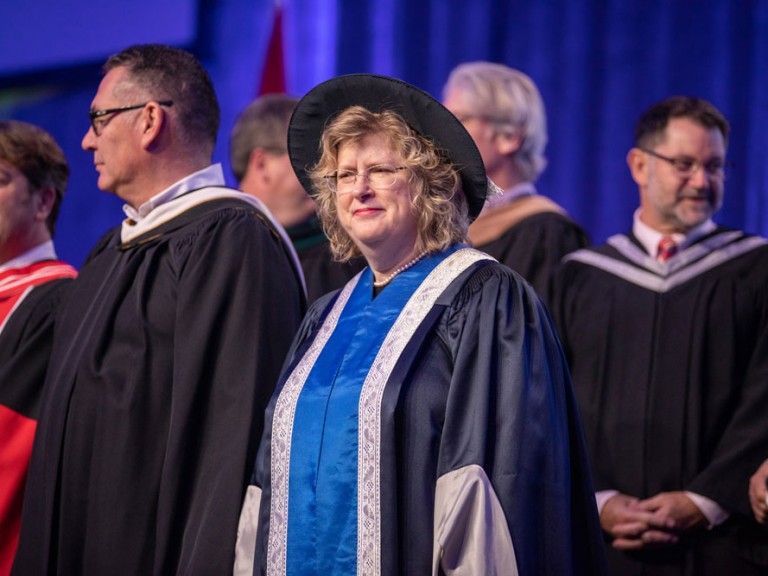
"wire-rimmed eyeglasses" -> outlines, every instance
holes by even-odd
[[[730,167],[730,162],[722,159],[713,159],[705,163],[689,157],[684,156],[678,157],[669,157],[658,153],[649,149],[638,147],[638,149],[652,156],[668,163],[673,167],[677,175],[682,178],[691,178],[701,167],[709,177],[716,178],[723,178]]]
[[[358,176],[362,176],[371,188],[378,190],[388,189],[394,186],[397,181],[398,171],[407,170],[406,166],[395,166],[387,164],[381,164],[368,167],[365,171],[361,172],[353,170],[337,170],[324,176],[324,178],[332,192],[342,194],[354,191]]]
[[[112,114],[113,116],[122,112],[139,109],[144,107],[152,101],[148,101],[141,104],[120,107],[100,110],[90,110],[89,115],[91,126],[95,135],[100,136],[103,129],[112,118],[104,118],[104,116]],[[158,105],[171,107],[173,105],[173,101],[167,100],[162,101],[157,101]]]

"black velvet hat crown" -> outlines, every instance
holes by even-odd
[[[351,106],[359,105],[373,112],[391,110],[400,114],[412,129],[433,142],[459,170],[471,220],[477,216],[482,208],[490,185],[481,156],[473,140],[460,121],[439,102],[427,93],[403,81],[389,77],[367,74],[353,74],[334,78],[320,84],[308,92],[299,102],[291,118],[288,134],[288,150],[293,168],[305,189],[311,193],[312,189],[308,172],[319,160],[321,153],[319,142],[325,126],[339,113]]]

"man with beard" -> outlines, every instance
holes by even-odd
[[[763,415],[768,398],[768,242],[763,238],[716,225],[711,218],[722,205],[729,126],[722,114],[705,99],[673,96],[650,107],[639,119],[627,161],[641,197],[630,234],[611,236],[604,245],[566,255],[558,284],[561,288],[555,309],[583,420],[593,466],[601,524],[610,542],[609,561],[615,575],[720,574],[763,574],[754,561],[755,529],[745,485],[768,451],[768,419]]]

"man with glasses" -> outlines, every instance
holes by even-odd
[[[157,44],[131,47],[109,58],[90,113],[91,121],[81,145],[93,154],[99,188],[125,200],[126,220],[99,242],[88,257],[57,326],[25,501],[19,548],[14,568],[15,574],[222,574],[230,568],[239,512],[261,432],[264,410],[305,307],[300,270],[284,232],[250,197],[225,187],[222,168],[210,163],[219,124],[219,106],[209,76],[191,53]]]
[[[327,292],[340,288],[365,265],[360,258],[344,263],[335,261],[330,251],[329,244],[316,215],[314,201],[301,185],[290,164],[287,148],[287,133],[289,121],[298,99],[282,94],[270,94],[258,98],[249,104],[239,116],[231,133],[230,146],[231,167],[242,191],[262,201],[285,228],[297,252],[307,284],[307,299],[310,304]]]
[[[478,147],[490,179],[504,191],[502,195],[487,198],[484,210],[469,228],[469,238],[475,247],[489,254],[519,273],[534,286],[539,295],[547,302],[551,291],[552,272],[565,254],[588,245],[588,236],[568,215],[564,209],[548,198],[538,193],[534,184],[546,166],[544,151],[547,141],[546,115],[544,105],[536,85],[526,74],[503,65],[486,62],[473,62],[459,65],[452,71],[444,88],[444,103],[463,123]]]
[[[0,120],[0,576],[6,576],[10,571],[17,545],[26,477],[39,413],[39,408],[51,347],[55,315],[66,295],[76,272],[73,268],[57,259],[52,239],[58,214],[69,176],[69,168],[63,152],[51,135],[36,126],[18,121]]]
[[[565,258],[555,313],[572,375],[592,460],[602,527],[612,543],[608,553],[614,574],[740,574],[765,574],[765,568],[754,563],[754,525],[745,488],[751,475],[768,452],[768,313],[768,244],[766,239],[716,225],[711,219],[723,203],[729,124],[720,112],[706,100],[683,96],[665,99],[644,111],[635,128],[635,145],[626,156],[641,201],[630,234],[613,236],[602,246],[578,251]]]

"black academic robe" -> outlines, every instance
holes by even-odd
[[[379,554],[382,575],[422,575],[432,573],[436,515],[447,513],[436,508],[437,483],[466,468],[478,467],[487,476],[503,510],[503,532],[511,534],[519,574],[530,576],[579,574],[596,576],[605,573],[603,551],[585,448],[568,374],[554,329],[535,292],[507,267],[486,260],[469,268],[442,294],[406,346],[384,388],[381,408],[380,491],[382,516]],[[270,462],[274,409],[279,390],[268,407],[266,428],[252,482],[262,492],[255,549],[256,574],[264,574],[270,521]],[[444,543],[443,554],[458,558],[467,549],[485,542],[498,519],[491,513],[472,527],[470,509],[456,513],[455,537]],[[306,315],[279,387],[312,344],[337,295],[333,293],[317,301]],[[245,515],[240,527],[244,532],[249,528],[242,523],[255,520]],[[499,573],[515,568],[504,565]]]
[[[201,203],[124,245],[118,229],[110,233],[93,249],[74,286],[71,299],[56,328],[53,351],[30,470],[19,549],[13,571],[16,575],[87,574],[226,574],[231,568],[239,510],[263,425],[263,413],[303,311],[303,295],[284,243],[265,218],[249,204],[237,199],[220,199]]]
[[[293,243],[303,271],[307,289],[307,301],[309,305],[322,296],[340,288],[358,272],[365,267],[365,262],[361,257],[348,262],[339,262],[334,260],[327,237],[323,233],[319,220],[315,216],[301,224],[286,228],[287,232]]]
[[[691,491],[713,500],[731,514],[731,519],[720,527],[683,538],[679,545],[655,551],[625,553],[611,550],[609,558],[616,574],[670,574],[745,573],[734,553],[738,547],[747,556],[753,555],[736,534],[750,529],[751,515],[747,495],[749,477],[768,454],[768,247],[764,239],[721,228],[679,253],[665,265],[648,256],[632,236],[614,236],[606,245],[573,253],[565,259],[559,283],[563,291],[555,308],[565,352],[568,359],[593,465],[596,487],[644,498],[666,491]]]
[[[496,239],[476,247],[516,271],[528,281],[546,304],[550,305],[550,295],[552,291],[553,273],[564,256],[576,250],[590,245],[589,238],[585,231],[568,216],[558,212],[546,211],[532,215],[516,223],[504,232]]]

